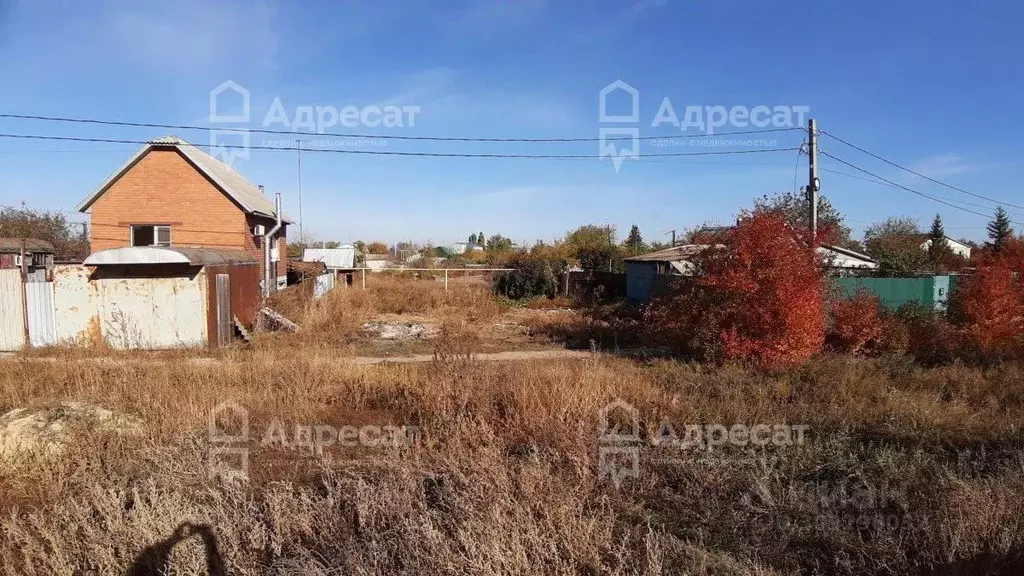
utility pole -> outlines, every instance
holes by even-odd
[[[676,243],[676,230],[674,229],[672,230],[671,231],[671,247],[675,247]]]
[[[808,133],[809,177],[809,181],[807,191],[807,197],[809,204],[809,218],[810,238],[813,248],[817,250],[818,208],[818,193],[820,189],[820,182],[817,173],[817,156],[818,152],[816,122],[812,117],[808,122]]]
[[[299,217],[299,235],[300,243],[305,243],[303,228],[302,203],[302,192],[301,169],[301,140],[296,139],[297,157],[297,169],[298,191]]]

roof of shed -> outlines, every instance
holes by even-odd
[[[257,260],[253,255],[243,250],[215,248],[185,247],[131,247],[112,249],[94,253],[87,257],[83,263],[88,266],[121,265],[187,264],[193,266],[240,264],[256,264]]]
[[[685,260],[700,253],[706,249],[716,247],[711,245],[701,244],[685,244],[635,256],[625,258],[624,261],[638,261],[671,262]]]
[[[354,268],[355,252],[354,246],[350,245],[345,245],[338,248],[305,248],[301,259],[306,262],[322,262],[329,268],[349,269]]]
[[[275,203],[266,197],[260,189],[226,163],[178,137],[172,135],[152,140],[141,148],[76,206],[77,211],[84,212],[116,181],[152,149],[176,149],[194,166],[242,208],[246,212],[272,218],[276,217]],[[282,211],[282,220],[288,224],[294,221]]]
[[[0,238],[0,253],[20,253],[23,240],[26,252],[37,252],[52,253],[56,250],[50,242],[38,239],[30,238]]]

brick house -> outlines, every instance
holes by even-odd
[[[261,279],[263,274],[262,233],[273,228],[276,222],[275,204],[263,194],[262,189],[252,184],[226,163],[175,136],[168,136],[147,143],[86,197],[75,209],[90,214],[90,243],[92,252],[134,246],[204,247],[241,249],[253,254],[259,263]],[[276,235],[276,249],[273,254],[272,273],[283,287],[287,274],[286,228],[293,221],[282,213],[282,227]]]

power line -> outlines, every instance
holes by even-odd
[[[707,134],[698,134],[671,136],[636,136],[569,138],[486,138],[388,135],[329,133],[314,133],[299,131],[242,128],[233,130],[252,133],[297,136],[307,136],[420,141],[527,143],[556,143],[624,141],[631,140],[651,140],[677,138],[699,138],[703,137],[775,133],[796,130],[801,128],[788,127],[730,132],[711,135]],[[0,118],[87,124],[128,127],[211,131],[219,128],[189,125],[147,123],[32,115],[0,114]]]
[[[848,141],[838,137],[823,130],[821,133],[839,142],[855,149],[885,163],[900,169],[931,182],[962,193],[991,202],[1024,210],[1024,206],[1017,205],[971,192],[962,188],[949,184],[928,176],[880,156]]]
[[[887,182],[877,180],[872,178],[868,178],[840,171],[821,168],[820,170],[831,173],[854,179],[874,184],[895,188],[899,188],[899,186],[895,186]],[[985,209],[991,209],[991,206],[974,203],[942,196],[935,196],[939,198],[964,205]],[[1024,216],[1021,212],[1011,210],[1007,210],[1008,213],[1020,216]]]
[[[306,151],[329,153],[366,155],[429,157],[526,159],[593,159],[594,155],[549,155],[488,153],[484,154],[390,151],[372,150],[348,150],[313,148],[302,148]],[[28,135],[24,134],[0,134],[0,138],[40,140],[51,140],[96,143],[113,143],[147,145],[160,143],[155,141],[57,136]],[[769,148],[767,149],[735,150],[725,150],[694,152],[638,154],[630,156],[635,158],[654,157],[674,157],[746,154],[789,151],[796,150],[796,148]],[[205,146],[236,149],[279,151],[296,151],[300,148],[293,146],[256,146],[222,145],[204,145]]]
[[[823,155],[828,157],[856,170],[864,173],[890,185],[934,201],[966,212],[986,218],[991,216],[983,214],[944,200],[940,198],[929,195],[891,181],[869,171],[828,153],[823,151],[818,151]]]

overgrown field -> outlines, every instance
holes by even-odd
[[[218,553],[231,574],[422,573],[908,573],[999,566],[1008,571],[1024,544],[1024,468],[1021,431],[1024,372],[1015,366],[983,371],[953,367],[925,370],[899,361],[824,359],[798,371],[770,376],[737,368],[707,369],[662,360],[645,366],[623,359],[521,363],[476,363],[453,359],[418,365],[351,367],[323,353],[293,358],[261,350],[235,362],[107,363],[4,360],[0,380],[1,407],[46,406],[71,398],[137,415],[145,423],[141,435],[79,434],[63,456],[7,463],[3,472],[0,564],[8,574],[123,573],[144,548],[164,541],[184,522],[211,527]],[[663,418],[681,432],[687,424],[807,424],[805,443],[764,448],[650,446]],[[327,446],[319,458],[305,449],[261,444],[275,418],[282,420],[288,442],[295,443],[295,424],[416,425],[421,430],[415,446]],[[642,441],[637,478],[626,478],[619,489],[599,474],[599,415],[603,406],[619,397],[639,409]],[[229,398],[249,410],[250,481],[228,482],[209,478],[208,411]],[[192,537],[172,549],[174,574],[207,574],[201,539]]]
[[[882,574],[1019,573],[1024,565],[1024,367],[1017,365],[920,367],[905,357],[820,356],[803,366],[777,371],[595,355],[587,359],[510,362],[479,362],[472,333],[509,313],[483,292],[417,291],[402,283],[404,293],[352,290],[315,306],[279,307],[304,322],[303,331],[220,353],[186,352],[167,354],[62,352],[0,358],[0,411],[58,407],[70,399],[135,417],[140,425],[118,432],[80,424],[59,451],[0,457],[0,572],[10,574],[156,574],[166,566],[171,574]],[[429,342],[436,359],[420,364],[355,365],[337,353],[367,317],[382,314],[424,314],[450,327]],[[525,322],[540,333],[615,335],[616,327],[579,315],[555,314]],[[212,432],[241,430],[241,412],[212,410],[226,403],[247,413],[247,439],[227,442]],[[247,479],[225,479],[225,469],[243,470],[241,452],[217,452],[227,446],[247,453]],[[772,441],[757,443],[732,431],[772,430]],[[633,423],[633,407],[638,438],[610,438],[607,433],[631,435]],[[774,436],[788,426],[802,433]]]

